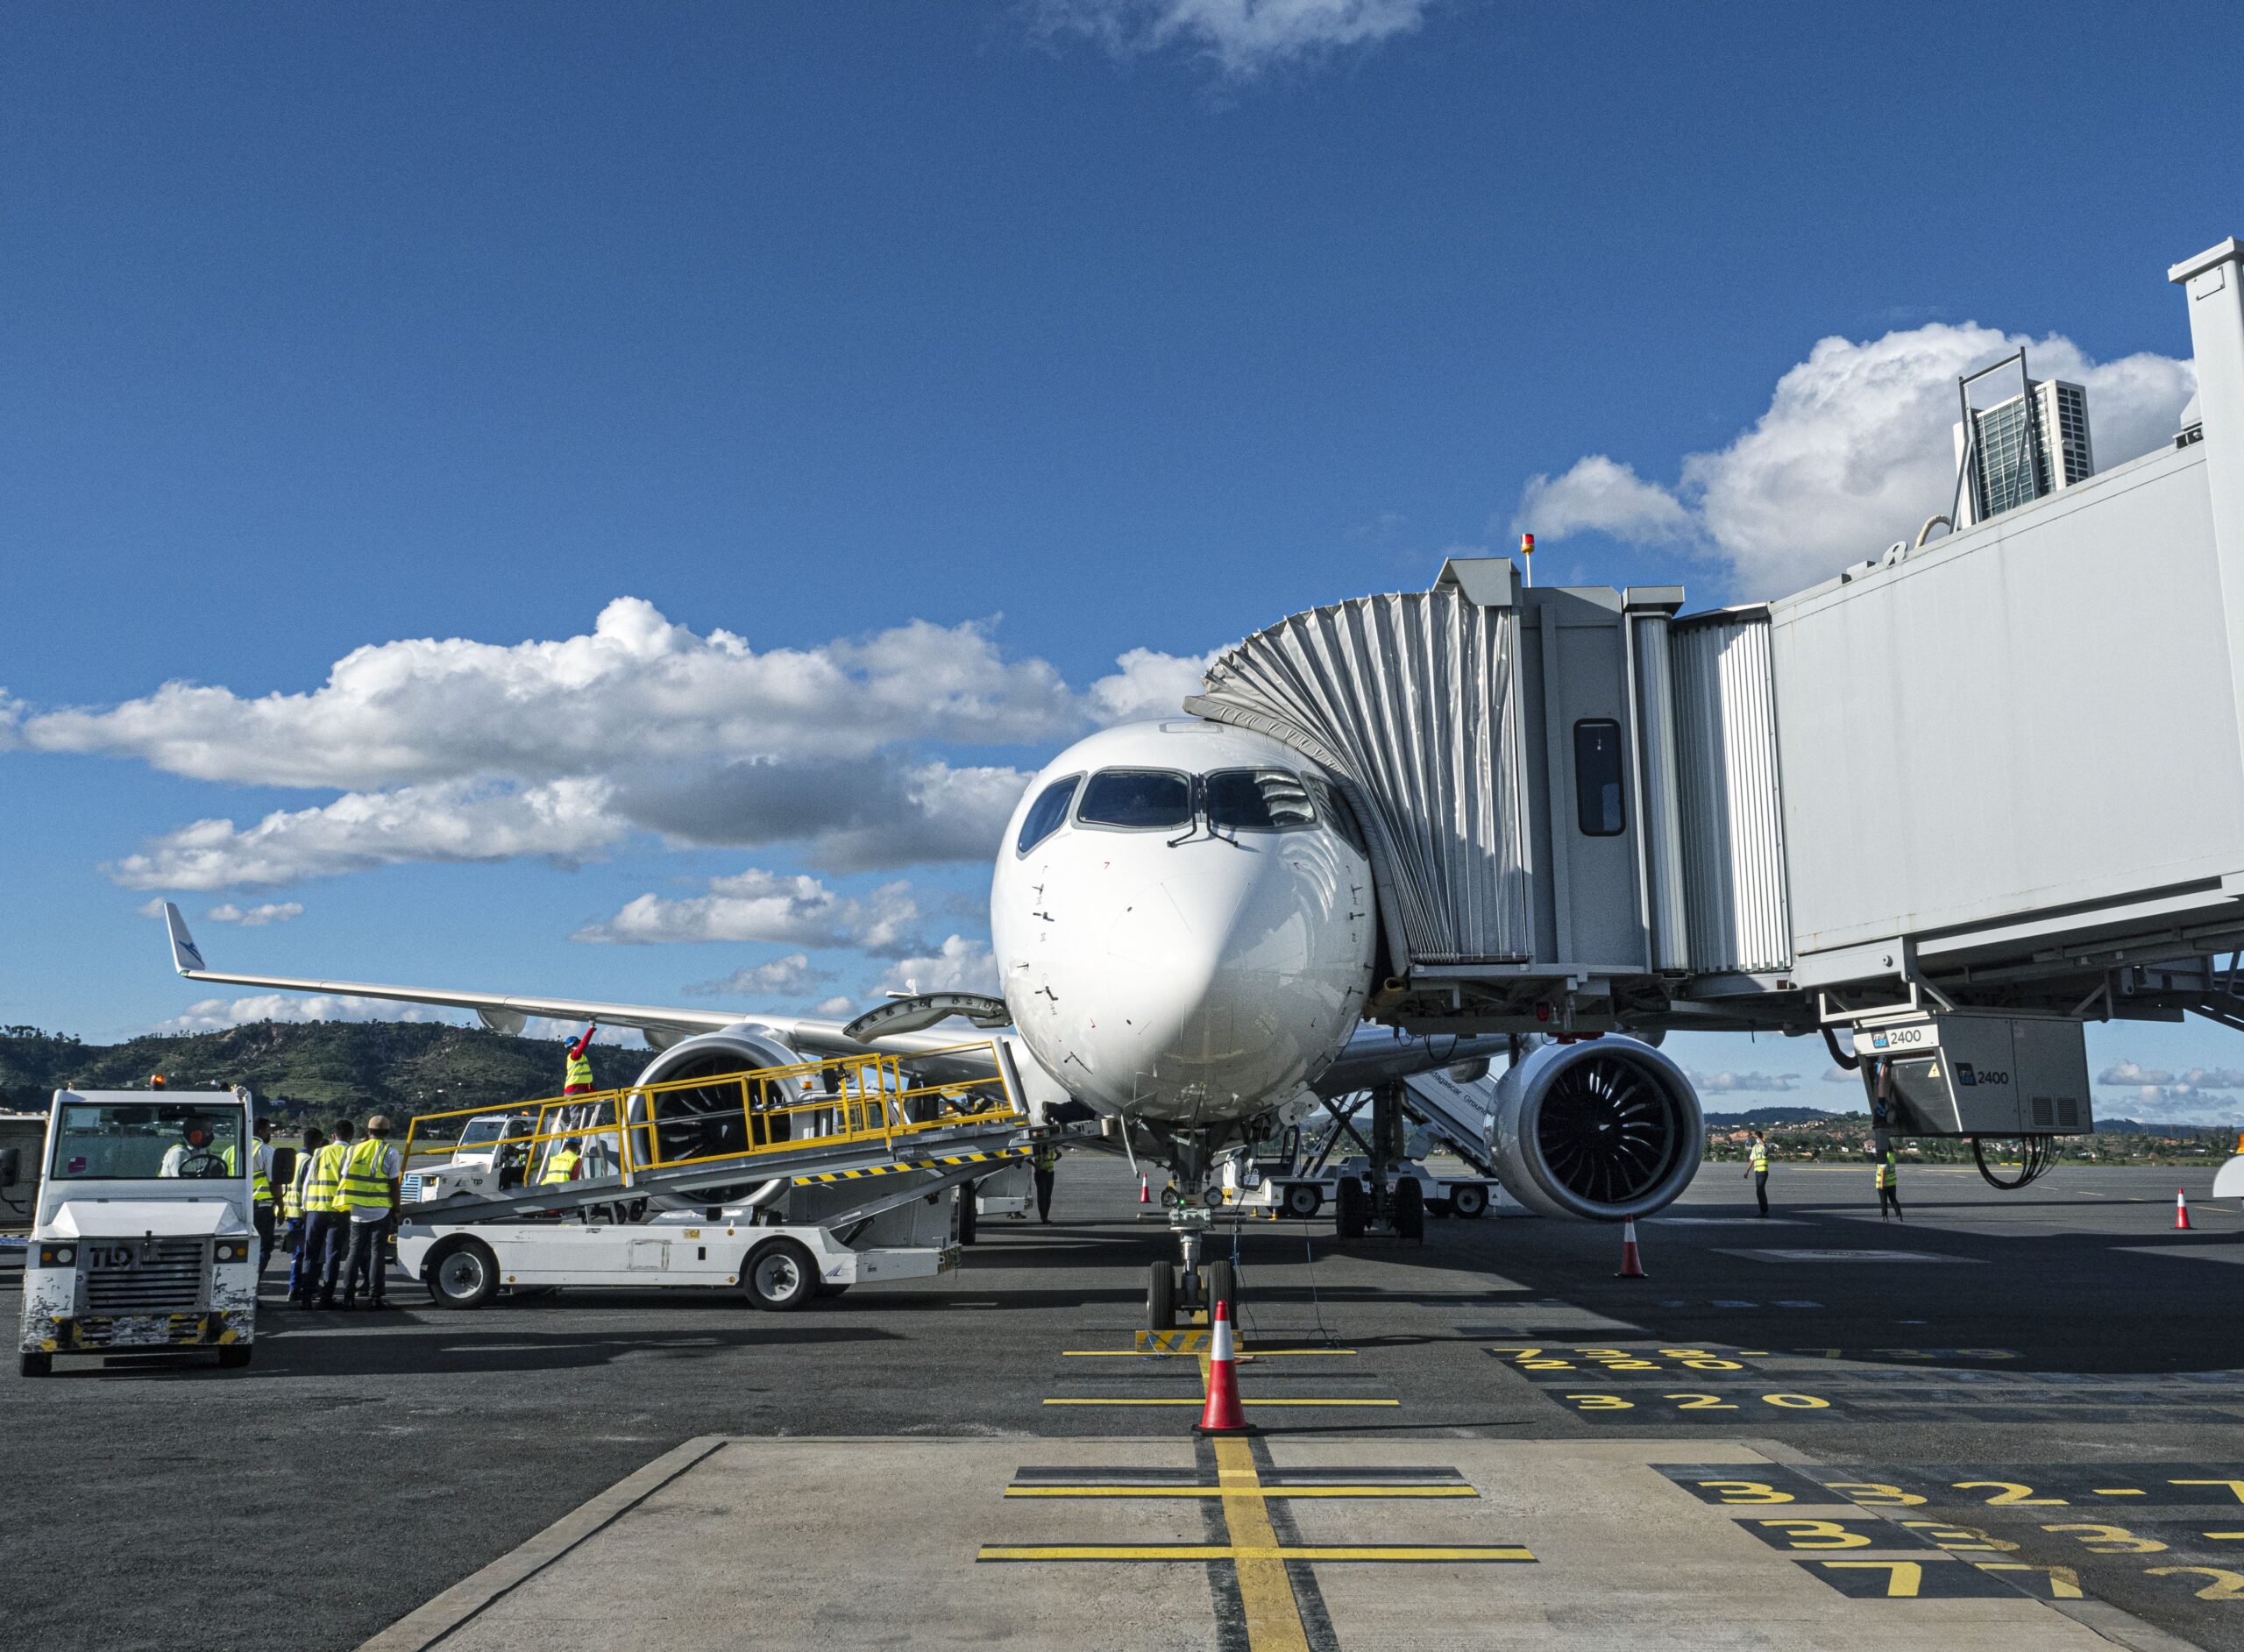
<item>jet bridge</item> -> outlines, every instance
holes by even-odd
[[[2169,445],[1938,538],[1944,517],[1813,588],[1770,602],[1686,615],[1679,588],[1526,588],[1509,559],[1452,559],[1431,592],[1360,599],[1293,615],[1222,654],[1188,711],[1274,734],[1330,770],[1369,840],[1381,919],[1381,982],[1368,1013],[1415,1032],[1761,1030],[1825,1036],[1842,1064],[1884,1066],[1892,1039],[2009,1053],[1955,1065],[1922,1055],[1881,1097],[1924,1132],[2055,1134],[2090,1127],[2082,1022],[2203,1015],[2244,1028],[2244,249],[2233,238],[2170,270],[2191,317],[2198,394]],[[1973,1081],[1983,1071],[2004,1074],[2003,1101]]]

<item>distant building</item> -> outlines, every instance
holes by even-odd
[[[1976,437],[1967,456],[1967,424],[1961,421],[1952,427],[1956,456],[1963,475],[1960,528],[2088,479],[2094,469],[2084,387],[2067,381],[2028,379],[2026,391],[1984,408],[1965,408],[1970,429]]]

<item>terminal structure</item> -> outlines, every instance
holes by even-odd
[[[1961,528],[1896,543],[1821,585],[1772,602],[1686,614],[1680,588],[1523,588],[1509,559],[1452,560],[1430,592],[1363,598],[1291,615],[1223,654],[1189,711],[1275,735],[1336,774],[1371,840],[1382,933],[1372,1016],[1415,1032],[1507,1032],[1754,1029],[1825,1038],[1845,1067],[1869,1058],[1883,1120],[1902,1134],[2042,1138],[2091,1126],[2082,1025],[2089,1019],[2209,1017],[2244,1027],[2233,956],[2244,939],[2244,275],[2233,238],[2170,271],[2189,313],[2199,389],[2170,444],[2093,475],[2070,386],[2021,381],[2013,400],[1975,413],[1960,455]]]

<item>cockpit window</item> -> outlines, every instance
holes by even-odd
[[[1084,785],[1076,819],[1083,823],[1132,829],[1165,829],[1187,826],[1192,819],[1192,787],[1185,775],[1164,770],[1116,769],[1096,773]]]
[[[1054,782],[1040,793],[1025,818],[1018,838],[1017,851],[1024,854],[1050,835],[1062,824],[1082,777],[1079,774]]]
[[[1218,831],[1283,831],[1306,828],[1316,824],[1316,812],[1308,790],[1300,776],[1281,770],[1234,770],[1212,773],[1204,777],[1210,826]]]

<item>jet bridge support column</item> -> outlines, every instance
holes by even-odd
[[[2169,280],[2184,286],[2187,294],[2215,549],[2230,649],[2232,688],[2237,698],[2238,727],[2244,731],[2244,671],[2235,668],[2244,658],[2244,245],[2233,236],[2207,251],[2169,268]]]

